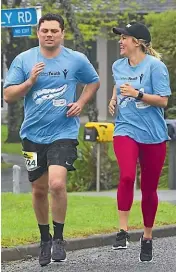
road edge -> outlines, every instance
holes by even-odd
[[[95,235],[84,238],[68,239],[67,241],[66,250],[69,251],[84,249],[88,248],[104,246],[111,245],[113,244],[116,236],[116,233],[110,233],[112,234],[107,234]],[[33,244],[22,246],[15,247],[11,248],[1,248],[1,262],[5,262],[21,260],[27,259],[38,256],[39,248],[39,244],[37,243],[38,244]],[[168,225],[166,226],[158,227],[153,230],[153,238],[160,238],[176,236],[176,225]],[[130,241],[134,242],[139,240],[143,232],[143,230],[132,230],[134,231],[129,231],[130,237]]]

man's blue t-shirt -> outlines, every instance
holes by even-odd
[[[40,73],[36,82],[24,98],[24,120],[21,127],[20,134],[22,139],[27,138],[36,143],[42,143],[47,144],[59,139],[75,139],[78,137],[79,127],[79,117],[67,117],[66,113],[68,110],[68,104],[76,101],[76,86],[78,82],[85,84],[93,83],[99,81],[99,78],[94,68],[85,55],[79,52],[66,48],[63,45],[60,53],[57,57],[50,59],[45,58],[40,52],[40,48],[36,47],[22,53],[17,56],[12,63],[7,75],[4,86],[5,89],[8,86],[20,84],[27,80],[30,76],[31,71],[35,64],[43,61],[45,64],[44,70]]]
[[[118,60],[113,63],[112,69],[117,91],[118,104],[117,109],[117,113],[115,121],[115,125],[114,136],[119,135],[124,136],[128,136],[132,138],[136,141],[140,143],[159,143],[169,139],[167,131],[167,127],[164,118],[164,112],[162,108],[154,106],[149,105],[132,97],[125,97],[120,94],[120,85],[127,83],[131,84],[134,88],[140,90],[145,93],[150,94],[164,96],[168,96],[171,94],[168,71],[164,63],[156,58],[150,55],[146,55],[144,59],[138,65],[134,66],[130,66],[127,58],[123,58]]]

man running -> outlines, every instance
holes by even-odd
[[[4,99],[8,104],[24,97],[24,120],[21,127],[20,134],[22,140],[23,152],[28,172],[29,180],[32,185],[32,192],[33,206],[37,220],[41,236],[39,262],[41,266],[49,264],[52,258],[55,261],[66,261],[65,243],[63,239],[63,233],[67,204],[66,182],[67,176],[67,171],[75,170],[73,164],[77,157],[77,151],[76,147],[78,143],[77,139],[79,130],[79,115],[85,104],[89,101],[99,88],[99,78],[95,70],[85,55],[62,46],[62,42],[64,38],[64,20],[60,15],[54,14],[46,14],[40,18],[37,33],[39,41],[39,46],[30,49],[20,54],[14,59],[8,72],[4,87]],[[51,197],[51,208],[54,231],[53,238],[49,230],[49,214],[48,191],[50,191]],[[84,83],[86,85],[79,99],[76,102],[76,86],[78,82]]]

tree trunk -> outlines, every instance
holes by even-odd
[[[6,142],[11,143],[17,143],[21,141],[20,139],[19,132],[23,118],[23,101],[20,99],[19,101],[9,104],[8,109],[8,136]]]
[[[71,1],[69,0],[60,0],[60,4],[61,3],[65,13],[70,29],[73,33],[74,37],[74,44],[75,50],[76,50],[85,54],[86,55],[88,55],[88,52],[82,35],[77,25],[75,15],[72,8]],[[90,122],[91,121],[98,121],[98,111],[96,107],[96,97],[94,96],[87,106],[87,114]]]

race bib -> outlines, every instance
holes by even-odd
[[[140,109],[144,109],[150,107],[150,105],[146,103],[142,102],[144,101],[138,101],[140,102],[135,102],[136,106],[136,108]]]
[[[38,168],[37,161],[37,153],[35,152],[30,152],[22,151],[25,161],[26,167],[28,171],[33,171]]]

